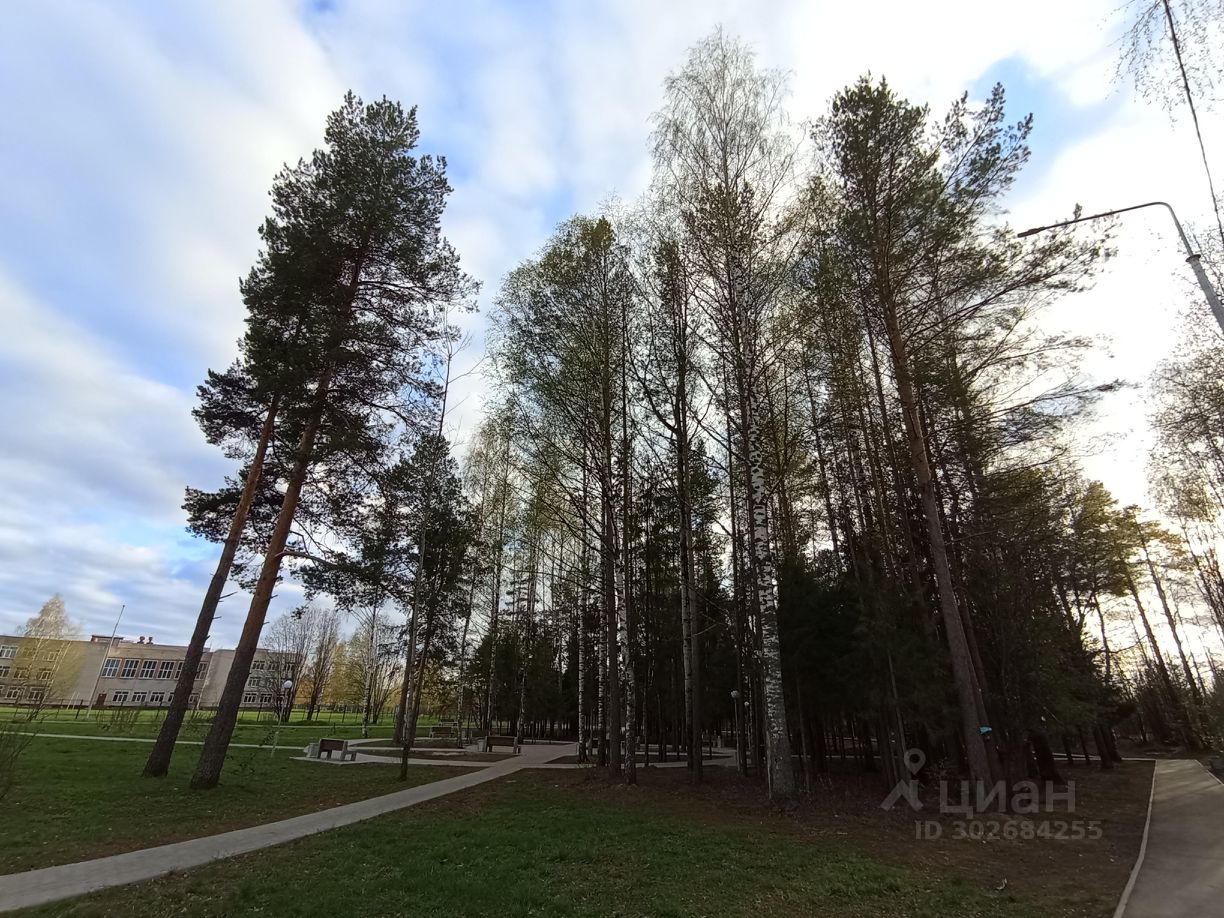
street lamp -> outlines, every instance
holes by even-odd
[[[283,718],[282,722],[288,722],[292,710],[293,698],[292,691],[295,683],[290,679],[285,679],[281,687],[283,702],[282,708],[283,712]]]
[[[740,774],[746,774],[747,768],[745,740],[742,721],[743,714],[740,703],[741,692],[737,689],[731,691],[732,705],[734,712],[734,725],[736,737],[736,751],[737,769]],[[744,705],[748,705],[745,700]]]
[[[1095,214],[1053,224],[1030,228],[1017,234],[1018,239],[1044,231],[1113,216],[1139,209],[1150,207],[1164,207],[1172,217],[1187,256],[1185,261],[1190,265],[1214,315],[1223,332],[1224,330],[1224,307],[1207,274],[1202,265],[1200,255],[1194,251],[1188,237],[1171,206],[1164,201],[1155,201]]]

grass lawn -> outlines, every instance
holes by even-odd
[[[291,760],[297,750],[286,750],[273,757],[268,749],[232,750],[219,787],[207,792],[190,791],[187,787],[200,747],[182,747],[176,752],[170,774],[165,779],[145,779],[139,774],[149,747],[142,743],[97,742],[35,737],[20,758],[14,787],[0,803],[0,874],[100,856],[244,827],[403,789],[394,767],[377,765],[335,767]],[[419,784],[463,773],[454,767],[413,766],[409,768],[409,784]]]
[[[95,721],[57,721],[38,721],[28,728],[41,734],[62,734],[92,736],[110,736],[152,740],[159,734],[160,722],[114,723],[103,720]],[[290,744],[298,748],[322,737],[354,739],[361,737],[360,725],[291,724],[279,726],[278,745]],[[250,723],[236,724],[231,742],[265,745],[271,745],[277,725],[273,723]],[[184,723],[180,735],[180,740],[202,742],[210,728],[210,721],[199,720]],[[390,739],[392,732],[390,724],[371,726],[371,737],[384,737]]]
[[[682,771],[644,771],[640,787],[624,788],[588,771],[528,771],[398,813],[174,876],[21,913],[44,916],[127,916],[133,914],[322,916],[327,915],[603,916],[762,915],[771,916],[968,916],[1109,915],[1139,841],[1131,833],[1133,790],[1146,802],[1145,774],[1139,767],[1109,788],[1088,774],[1079,805],[1089,815],[1119,799],[1123,814],[1105,821],[1105,841],[1097,844],[1043,841],[993,846],[979,841],[945,845],[914,841],[912,814],[882,813],[871,814],[841,789],[782,813],[763,803],[759,788],[720,768],[703,788],[689,789]],[[1069,876],[1077,878],[1077,889],[1063,887]]]
[[[157,736],[164,716],[164,711],[127,709],[96,711],[88,718],[80,711],[52,709],[41,713],[29,728],[41,733],[84,735],[123,736],[152,739]],[[280,725],[280,735],[299,747],[322,736],[341,738],[357,738],[361,736],[360,715],[321,714],[313,722],[306,722],[299,711],[288,724]],[[242,712],[235,728],[233,743],[270,743],[272,732],[278,726],[269,712]],[[183,723],[181,739],[202,740],[211,723],[211,712],[201,712]],[[369,728],[372,737],[390,737],[393,730],[393,717],[387,714]],[[423,715],[418,724],[418,735],[427,735],[437,718]],[[14,712],[10,709],[0,712],[0,720],[14,720]]]

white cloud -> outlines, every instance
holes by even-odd
[[[52,589],[73,590],[73,613],[103,630],[116,599],[133,595],[131,618],[166,641],[185,637],[213,551],[178,536],[182,485],[214,485],[227,464],[203,444],[189,417],[193,386],[208,367],[228,364],[242,323],[235,282],[254,259],[271,177],[283,162],[308,154],[344,89],[419,105],[425,151],[447,154],[455,191],[444,222],[468,269],[484,282],[486,308],[506,271],[539,248],[559,218],[596,207],[611,191],[630,201],[649,181],[648,120],[662,100],[661,81],[717,23],[755,44],[761,64],[793,72],[792,116],[796,122],[820,115],[832,93],[868,69],[937,111],[1006,61],[1016,64],[1061,105],[1093,111],[1107,94],[1116,102],[1097,127],[1071,145],[1048,137],[1052,159],[1033,163],[1035,179],[1012,204],[1015,222],[1046,222],[1078,202],[1103,209],[1154,195],[1196,216],[1204,199],[1191,137],[1113,84],[1114,0],[1038,1],[1021,8],[958,0],[938,6],[793,2],[545,3],[526,11],[495,3],[340,2],[321,14],[303,3],[232,2],[165,4],[46,3],[0,10],[0,80],[10,132],[0,151],[0,304],[7,336],[0,341],[0,418],[7,436],[0,462],[0,493],[15,495],[0,508],[0,569],[30,572],[0,583],[0,627]],[[1173,343],[1172,316],[1189,295],[1180,260],[1155,216],[1128,219],[1117,257],[1093,293],[1056,305],[1051,314],[1074,331],[1112,333],[1114,357],[1094,357],[1093,374],[1139,378]],[[1117,396],[1099,421],[1103,431],[1135,426],[1132,454],[1143,444],[1134,395]],[[470,432],[482,398],[478,376],[455,386],[453,425]],[[1129,500],[1141,482],[1135,458],[1100,462],[1099,472]],[[479,358],[484,314],[464,319],[476,346],[459,360],[460,373]],[[229,611],[217,634],[232,641],[241,614]],[[1219,118],[1206,125],[1214,143]]]

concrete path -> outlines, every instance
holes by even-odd
[[[105,888],[146,880],[290,841],[385,814],[469,788],[530,767],[541,765],[570,751],[572,744],[524,746],[520,755],[459,776],[301,816],[211,836],[75,863],[0,876],[0,912],[77,896]]]
[[[1115,918],[1184,918],[1224,914],[1224,785],[1196,760],[1160,760],[1156,763],[1149,822],[1139,860],[1115,913]]]
[[[325,765],[348,766],[365,764],[394,765],[398,767],[400,759],[396,757],[363,753],[356,750],[356,758],[343,760],[339,758],[330,759],[323,757],[313,759],[306,756],[297,756],[293,760]],[[487,761],[475,761],[449,758],[411,757],[407,760],[409,765],[436,765],[446,767],[485,768],[499,763]]]

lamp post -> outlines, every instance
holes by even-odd
[[[1190,266],[1222,331],[1224,331],[1224,307],[1207,274],[1201,263],[1201,256],[1193,250],[1189,239],[1171,206],[1164,201],[1155,201],[1095,214],[1053,224],[1030,228],[1017,234],[1018,239],[1040,232],[1113,216],[1148,207],[1164,207],[1172,218],[1187,256],[1186,261]]]
[[[742,711],[740,703],[741,694],[738,689],[731,692],[734,714],[734,724],[736,740],[737,769],[741,775],[747,773],[747,768],[744,731],[742,724]]]

